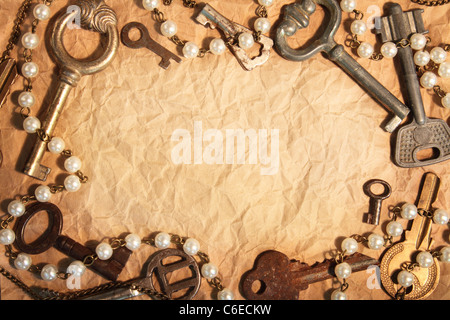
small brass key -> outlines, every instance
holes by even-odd
[[[23,172],[28,175],[40,180],[45,181],[51,169],[40,164],[45,152],[49,137],[52,135],[71,89],[76,86],[81,77],[87,75],[91,75],[105,69],[112,61],[116,54],[119,43],[119,37],[116,25],[117,20],[114,11],[104,4],[103,0],[96,0],[97,7],[93,8],[90,2],[84,1],[80,1],[79,5],[82,9],[82,14],[81,21],[84,21],[82,27],[89,30],[94,30],[98,32],[106,34],[108,42],[105,51],[97,60],[91,61],[79,61],[70,56],[66,50],[63,43],[63,35],[68,23],[74,19],[77,12],[73,11],[65,14],[58,18],[53,29],[51,40],[51,47],[57,61],[61,68],[58,85],[52,101],[48,109],[46,117],[41,129],[42,134],[38,136],[33,149],[25,165]]]
[[[384,252],[380,265],[381,281],[386,292],[395,299],[401,286],[393,280],[403,264],[412,262],[417,252],[429,250],[433,243],[431,236],[432,218],[424,214],[416,217],[413,222],[411,229],[405,232],[405,237],[404,241],[398,242]],[[439,282],[440,276],[440,268],[437,258],[434,258],[434,264],[427,268],[415,268],[412,272],[415,277],[411,291],[407,292],[403,299],[410,300],[423,299],[429,296],[436,288]],[[430,210],[432,204],[435,200],[439,189],[440,182],[438,177],[433,173],[425,173],[422,188],[420,192],[417,207],[427,212]]]

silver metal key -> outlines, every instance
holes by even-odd
[[[195,20],[204,26],[208,26],[213,29],[217,27],[223,31],[227,38],[235,38],[242,33],[253,33],[253,31],[228,19],[209,5],[207,3],[196,17]],[[259,55],[255,57],[250,58],[246,51],[238,46],[237,44],[229,44],[230,49],[238,61],[245,70],[250,71],[266,62],[269,58],[271,49],[273,46],[273,40],[267,36],[261,35],[257,41],[262,47]]]

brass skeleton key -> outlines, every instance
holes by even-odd
[[[398,242],[384,252],[380,267],[382,285],[388,294],[395,298],[401,286],[397,284],[395,279],[403,263],[410,263],[419,252],[429,250],[433,243],[433,239],[430,237],[432,224],[432,218],[424,214],[425,215],[418,215],[414,220],[410,230],[405,232],[405,237],[404,241]],[[410,300],[423,299],[429,296],[435,289],[439,283],[440,275],[440,268],[437,258],[434,258],[434,264],[428,268],[416,268],[411,271],[415,277],[413,285],[406,293],[404,299]],[[420,192],[417,207],[424,210],[426,212],[430,210],[432,204],[435,200],[439,189],[440,182],[438,177],[432,173],[425,173],[422,188]]]
[[[45,181],[51,169],[40,164],[46,150],[48,139],[53,133],[68,96],[72,88],[76,86],[81,77],[87,75],[91,75],[105,69],[111,62],[116,54],[119,43],[119,37],[116,25],[117,20],[115,14],[109,7],[104,4],[103,0],[96,0],[97,7],[93,8],[91,2],[82,1],[78,4],[82,9],[82,14],[81,21],[84,21],[82,27],[89,30],[94,30],[98,32],[106,34],[108,42],[104,53],[97,59],[93,61],[79,61],[70,56],[66,50],[63,43],[63,35],[68,23],[74,19],[77,12],[73,11],[65,14],[58,18],[53,29],[51,40],[51,47],[57,61],[61,68],[58,84],[53,98],[48,109],[46,117],[33,149],[24,167],[24,173],[39,180]]]
[[[335,259],[327,259],[320,263],[316,263],[311,266],[296,260],[291,260],[281,252],[270,250],[260,254],[255,261],[254,268],[244,274],[241,281],[243,294],[246,299],[253,300],[299,300],[299,290],[306,290],[310,284],[317,282],[326,280],[334,277],[334,268],[336,265]],[[378,260],[356,252],[354,255],[344,257],[344,261],[350,264],[353,272],[365,270],[370,266],[379,264]],[[251,287],[259,281],[261,287],[257,290]]]

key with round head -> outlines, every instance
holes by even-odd
[[[338,3],[334,0],[303,0],[298,3],[291,4],[285,7],[282,20],[276,31],[275,46],[281,56],[289,60],[296,61],[303,61],[308,59],[320,52],[326,53],[326,56],[340,67],[349,75],[376,100],[383,106],[391,110],[395,114],[384,127],[387,132],[393,132],[407,116],[410,112],[408,108],[400,101],[344,50],[343,46],[335,42],[334,36],[340,25],[341,21],[341,10]],[[316,4],[323,6],[330,13],[330,17],[322,35],[309,46],[305,48],[294,49],[288,43],[288,37],[293,36],[299,29],[306,28],[309,24],[310,16],[316,11]]]

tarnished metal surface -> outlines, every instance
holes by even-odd
[[[378,225],[380,220],[381,211],[382,205],[382,201],[389,197],[391,195],[392,189],[390,185],[386,181],[379,179],[373,179],[368,181],[363,185],[363,189],[366,195],[370,197],[369,206],[369,211],[367,215],[363,221],[369,224]],[[372,186],[378,184],[384,186],[384,191],[380,194],[376,194],[371,190]]]
[[[14,59],[9,58],[4,60],[0,65],[0,109],[5,101],[10,91],[10,86],[14,83],[16,78],[17,78],[18,74],[16,63]]]

